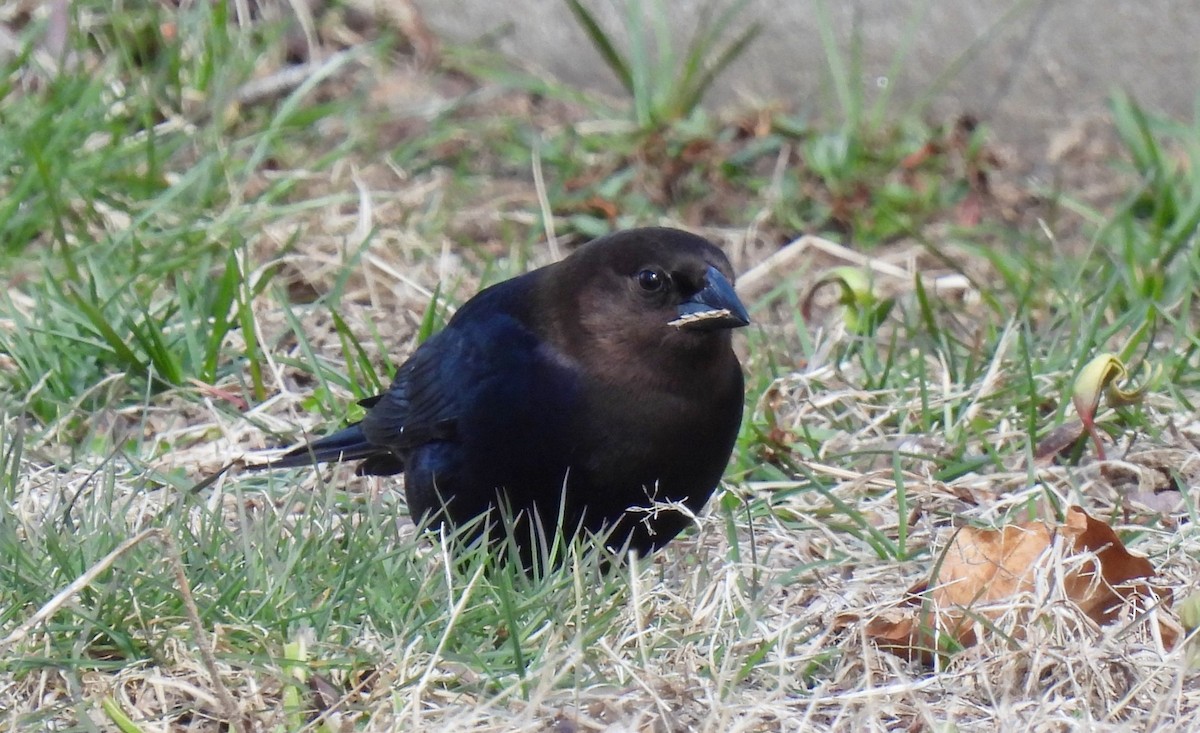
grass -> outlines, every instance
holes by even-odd
[[[1031,606],[1036,623],[926,669],[875,648],[858,622],[889,610],[933,565],[955,526],[1055,514],[1073,502],[1116,524],[1125,542],[1160,568],[1162,584],[1182,596],[1198,570],[1192,417],[1197,399],[1196,235],[1200,133],[1195,124],[1152,118],[1125,97],[1113,99],[1113,122],[1127,152],[1113,170],[1130,182],[1126,198],[1104,209],[1061,192],[1023,192],[1030,206],[1055,199],[1062,230],[1013,217],[985,184],[996,172],[983,129],[960,123],[808,122],[771,109],[718,118],[695,109],[631,126],[628,108],[527,79],[461,76],[476,55],[449,51],[445,68],[410,73],[385,35],[311,68],[306,80],[267,98],[246,99],[243,83],[284,65],[283,29],[245,20],[220,3],[109,12],[74,3],[69,44],[89,65],[38,66],[43,15],[24,30],[29,52],[4,70],[0,256],[9,284],[0,304],[0,634],[1,718],[8,729],[212,730],[246,721],[269,730],[414,729],[474,730],[1015,728],[1037,725],[1188,730],[1200,701],[1183,649],[1168,653],[1136,622],[1096,630],[1065,622],[1051,592]],[[694,226],[724,246],[744,273],[805,232],[848,245],[812,245],[753,299],[754,326],[740,344],[747,375],[747,418],[723,489],[694,529],[657,556],[606,574],[586,551],[544,577],[482,572],[484,557],[455,557],[411,526],[397,486],[341,470],[227,474],[202,493],[189,488],[233,458],[287,443],[354,416],[353,400],[377,391],[402,359],[478,287],[550,261],[543,207],[551,214],[562,249],[611,228],[659,221]],[[1100,465],[1083,435],[1043,461],[1036,449],[1074,417],[1069,398],[1077,370],[1102,350],[1162,368],[1163,378],[1142,403],[1098,414],[1116,460]],[[884,318],[849,324],[833,287],[809,290],[869,252],[875,301],[892,303]],[[418,105],[377,93],[381,78],[410,87]],[[439,85],[466,85],[440,100]]]
[[[721,37],[745,9],[745,0],[730,3],[716,12],[712,3],[702,5],[697,14],[695,31],[681,54],[673,41],[673,20],[666,4],[660,1],[647,8],[628,1],[623,9],[623,25],[629,36],[627,53],[618,49],[619,41],[608,32],[580,0],[565,0],[570,11],[605,64],[616,77],[631,99],[632,119],[638,130],[645,133],[665,129],[696,114],[703,98],[719,75],[753,42],[761,30],[761,23],[751,23],[724,45]]]

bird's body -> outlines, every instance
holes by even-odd
[[[440,333],[428,340],[402,365],[388,391],[363,403],[370,408],[363,421],[285,455],[269,466],[282,467],[334,460],[361,460],[359,474],[403,474],[412,517],[459,527],[481,516],[495,524],[498,503],[517,521],[516,543],[528,561],[537,537],[552,537],[556,525],[566,533],[610,531],[609,544],[647,554],[669,542],[690,520],[687,513],[662,504],[679,504],[697,513],[718,485],[738,432],[743,402],[743,376],[730,342],[730,329],[747,323],[745,311],[733,292],[731,267],[721,251],[699,237],[666,228],[622,232],[590,243],[562,261],[487,288],[468,301]]]

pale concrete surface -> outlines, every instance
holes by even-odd
[[[824,0],[824,11],[842,59],[851,59],[854,37],[861,39],[862,83],[872,96],[887,88],[892,110],[926,109],[935,120],[964,111],[989,123],[997,140],[1041,150],[1052,136],[1076,120],[1104,114],[1106,97],[1115,89],[1124,89],[1150,109],[1190,120],[1200,92],[1200,0],[850,0]],[[751,0],[741,19],[763,21],[765,29],[743,58],[730,69],[707,101],[711,107],[738,101],[778,101],[803,114],[840,120],[842,114],[829,83],[830,66],[820,32],[821,5],[814,0]],[[498,49],[522,57],[568,83],[617,92],[616,84],[561,0],[416,0],[430,26],[444,38],[467,42],[498,31]],[[695,15],[707,0],[665,0],[685,39]],[[617,29],[625,0],[584,0],[609,29]]]

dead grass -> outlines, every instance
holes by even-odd
[[[870,377],[842,351],[849,341],[831,296],[819,301],[811,354],[787,353],[789,370],[752,404],[780,431],[773,451],[741,459],[789,466],[807,478],[730,484],[729,492],[753,499],[751,510],[724,510],[718,496],[694,532],[651,560],[628,567],[606,628],[585,634],[577,606],[564,605],[525,636],[540,652],[523,678],[510,670],[494,674],[445,649],[462,618],[482,594],[480,577],[460,578],[431,644],[364,619],[310,643],[310,682],[300,687],[305,730],[594,731],[1191,730],[1200,711],[1200,684],[1184,648],[1165,650],[1153,627],[1131,618],[1098,628],[1051,590],[1019,599],[996,626],[1021,629],[1021,636],[997,634],[929,669],[879,649],[865,634],[865,621],[896,606],[962,522],[990,524],[1079,502],[1137,537],[1131,548],[1150,557],[1176,599],[1189,594],[1200,569],[1189,493],[1199,455],[1200,427],[1170,399],[1146,406],[1159,438],[1126,437],[1107,464],[1033,463],[1024,414],[1006,389],[1022,358],[1006,334],[976,378],[965,384],[936,357],[917,355],[924,370],[892,377],[884,388],[864,389]],[[252,306],[268,354],[268,400],[238,409],[243,373],[211,388],[166,392],[139,406],[104,409],[90,418],[111,445],[131,445],[129,458],[65,451],[66,430],[33,435],[12,472],[19,478],[10,513],[19,536],[106,501],[129,536],[155,525],[177,505],[183,489],[229,462],[320,430],[329,421],[305,402],[315,386],[311,371],[289,365],[306,357],[285,311],[295,312],[308,348],[329,359],[341,359],[344,344],[327,311],[305,305],[341,286],[340,314],[377,367],[409,354],[436,282],[453,304],[479,288],[483,262],[541,264],[551,259],[548,247],[517,253],[503,235],[506,226],[538,227],[537,196],[531,179],[481,174],[467,194],[444,167],[415,174],[360,151],[320,172],[293,171],[304,207],[247,236],[254,267],[281,266],[286,304],[267,293]],[[35,721],[46,729],[114,728],[98,702],[109,697],[145,731],[220,731],[232,724],[218,689],[229,688],[242,721],[257,730],[291,729],[295,720],[282,704],[291,677],[279,656],[243,653],[245,648],[278,647],[278,635],[253,623],[205,617],[206,640],[184,619],[158,619],[128,631],[153,652],[140,661],[97,659],[95,668],[75,675],[56,667],[54,631],[41,627],[2,654],[21,658],[21,666],[0,665],[0,728]],[[332,475],[352,498],[348,512],[305,524],[306,499],[330,490],[316,475],[300,474],[282,497],[234,470],[188,511],[193,528],[204,510],[217,509],[230,532],[269,518],[335,542],[371,508],[397,511],[394,543],[415,542],[431,577],[449,576],[451,563],[398,513],[400,484]],[[980,290],[998,282],[990,263],[968,248],[944,245],[935,256],[921,244],[904,240],[871,255],[882,295],[911,303],[915,273],[929,283],[955,276],[943,297],[960,317],[945,328],[966,343],[982,338]],[[436,108],[458,90],[419,76],[381,78],[373,99],[400,111],[393,135],[409,135],[431,115],[396,100],[401,92]],[[704,227],[745,272],[777,252],[782,233],[761,220],[751,227]],[[826,268],[862,258],[848,249],[819,246],[773,277],[804,294]],[[790,346],[798,336],[794,307],[781,297],[760,316],[764,344]],[[951,456],[981,459],[977,468],[939,479],[939,467]],[[889,556],[868,540],[872,532],[891,539],[906,535],[905,552]],[[1050,395],[1071,376],[1060,368],[1036,374]],[[216,685],[201,653],[207,647],[217,656],[221,685]],[[45,577],[47,597],[78,577]],[[89,615],[83,596],[67,598],[67,609]],[[5,435],[17,434],[23,418],[6,415]],[[577,598],[590,598],[604,589],[584,587],[575,576]],[[114,467],[107,490],[95,480],[106,465]],[[933,226],[924,235],[943,243],[947,230]],[[750,369],[761,367],[762,352],[747,352]],[[354,395],[335,386],[332,396],[349,404]],[[199,588],[201,606],[218,603]],[[146,475],[176,478],[146,485]],[[235,331],[227,347],[240,351]]]
[[[772,507],[749,524],[734,513],[741,562],[734,562],[720,511],[703,516],[699,532],[629,572],[627,601],[594,647],[583,648],[569,608],[531,635],[546,652],[527,678],[484,679],[479,671],[363,625],[345,644],[374,663],[354,675],[327,673],[329,693],[306,692],[333,730],[609,731],[958,730],[1188,730],[1200,707],[1200,688],[1180,649],[1169,653],[1137,623],[1096,628],[1051,594],[1020,600],[1025,638],[1009,643],[993,639],[955,656],[938,670],[926,670],[874,647],[858,621],[887,611],[928,569],[931,550],[912,559],[879,558],[865,542],[842,530],[831,496],[857,509],[878,531],[894,537],[903,523],[912,548],[939,548],[959,521],[992,522],[1055,497],[1064,504],[1084,498],[1095,511],[1121,511],[1130,481],[1156,472],[1139,443],[1118,463],[1082,467],[1010,465],[939,482],[932,472],[943,436],[908,431],[921,401],[916,388],[857,389],[858,376],[832,364],[813,363],[776,383],[770,397],[783,430],[827,433],[818,454],[802,458],[806,470],[826,484],[826,495],[812,490],[808,482],[764,482],[735,487]],[[348,214],[330,211],[297,224],[304,230],[288,260],[307,286],[319,293],[338,270],[346,247],[361,231],[376,231],[343,299],[343,317],[367,344],[372,327],[383,327],[396,357],[408,350],[432,281],[457,282],[465,295],[476,285],[453,254],[383,216],[411,195],[399,181],[396,190],[365,190],[360,211]],[[73,689],[51,668],[9,679],[0,696],[10,721],[42,709],[79,710],[72,701],[112,698],[146,730],[222,730],[221,706],[185,623],[173,630],[159,626],[156,660],[82,675],[83,688]],[[315,430],[321,421],[301,407],[307,380],[276,361],[270,374],[273,397],[239,417],[214,407],[211,397],[166,396],[135,417],[146,435],[178,447],[158,458],[157,469],[180,468],[197,479],[231,458],[264,449],[264,429],[283,434]],[[280,703],[285,675],[278,663],[231,663],[236,647],[219,626],[210,629],[221,663],[221,677],[245,716],[262,729],[287,724]],[[89,477],[93,466],[79,464],[65,473],[29,460],[21,468],[21,522],[48,522]],[[993,429],[980,437],[997,445],[1025,440],[1002,400],[989,400],[995,373],[972,384],[956,384],[932,362],[927,383],[942,386],[927,409],[967,402]],[[1193,527],[1177,514],[1177,532],[1147,531],[1135,548],[1151,556],[1169,586],[1181,594],[1198,572]],[[171,498],[145,494],[118,476],[117,492],[136,499],[127,510],[129,532],[148,525]],[[256,304],[256,319],[283,357],[290,351],[279,306],[266,298]],[[301,322],[314,348],[328,355],[341,352],[326,316],[314,309]],[[909,516],[898,516],[891,456],[896,450],[931,456],[902,461]],[[1176,444],[1154,447],[1175,465],[1196,460],[1191,428],[1180,432]],[[230,501],[239,477],[220,484],[213,500]],[[270,252],[272,234],[265,232],[256,251]],[[96,725],[109,725],[95,707],[89,714]],[[64,712],[62,723],[76,725],[75,713]],[[398,492],[390,482],[371,491]],[[424,198],[435,184],[418,184]],[[37,633],[24,652],[39,648]],[[877,457],[847,462],[851,454]],[[300,475],[302,494],[312,479]]]

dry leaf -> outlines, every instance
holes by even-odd
[[[948,642],[971,647],[991,623],[1017,608],[1019,596],[1031,594],[1061,572],[1063,594],[1098,625],[1115,621],[1125,603],[1134,603],[1140,610],[1152,605],[1166,606],[1167,594],[1140,580],[1156,574],[1149,560],[1129,554],[1110,526],[1091,517],[1079,507],[1071,507],[1063,526],[1052,526],[1039,521],[1010,525],[996,531],[965,527],[955,535],[926,591],[920,587],[909,590],[924,597],[919,612],[901,607],[867,622],[864,632],[880,646],[903,656],[930,661],[934,650],[948,647]],[[1179,641],[1178,625],[1164,617],[1158,626],[1164,645],[1171,649]],[[1022,624],[1018,623],[1008,634],[1019,639]]]
[[[920,659],[927,662],[933,647],[922,632],[917,615],[898,609],[894,609],[869,620],[865,628],[865,633],[878,646],[897,655],[910,659]]]
[[[1072,446],[1086,432],[1082,420],[1070,420],[1049,432],[1038,443],[1034,452],[1035,462],[1039,465],[1049,465],[1057,457]]]
[[[1086,570],[1072,575],[1073,587],[1068,586],[1068,595],[1097,623],[1107,623],[1114,620],[1124,600],[1134,594],[1139,598],[1160,601],[1170,597],[1165,592],[1143,583],[1129,583],[1135,579],[1154,576],[1155,571],[1148,559],[1130,554],[1110,526],[1090,516],[1079,507],[1071,507],[1068,511],[1064,535],[1074,538],[1075,553],[1094,552],[1098,561],[1102,583],[1094,582],[1097,562],[1089,561]]]

